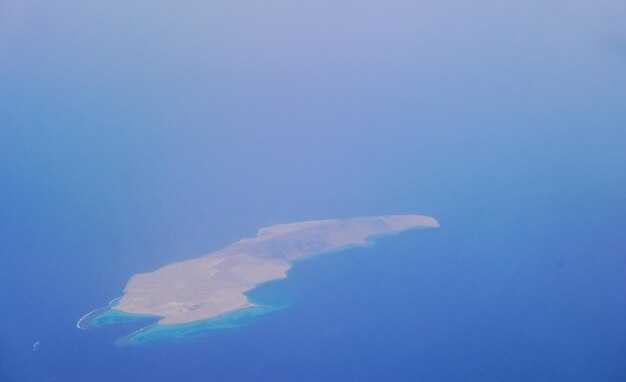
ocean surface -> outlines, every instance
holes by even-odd
[[[493,1],[273,2],[160,2],[0,1],[0,382],[285,381],[626,381],[626,42],[624,2],[606,0],[535,2]],[[121,346],[118,340],[146,326],[138,321],[81,330],[75,326],[81,317],[120,296],[129,276],[213,252],[266,226],[308,220],[387,214],[421,214],[436,217],[442,227],[380,238],[374,246],[326,254],[295,264],[287,279],[262,285],[250,295],[277,308],[265,314],[226,320],[204,336],[188,335]]]
[[[349,249],[298,262],[285,280],[264,284],[251,294],[256,299],[287,304],[284,308],[198,337],[185,335],[131,346],[117,346],[114,341],[146,325],[138,322],[78,331],[74,325],[88,304],[99,304],[105,289],[118,290],[122,284],[96,291],[80,287],[81,280],[89,276],[76,271],[73,264],[38,258],[45,263],[14,268],[15,274],[35,274],[32,268],[68,269],[57,276],[42,271],[34,279],[13,281],[22,288],[48,288],[44,300],[23,302],[26,291],[3,291],[3,307],[29,305],[32,311],[9,309],[3,314],[2,381],[83,380],[97,381],[235,380],[554,380],[587,380],[620,381],[626,377],[622,355],[626,354],[626,308],[623,303],[625,263],[620,234],[624,217],[614,215],[614,220],[593,221],[573,212],[565,216],[546,216],[545,212],[501,208],[487,221],[479,219],[486,211],[469,207],[460,214],[440,217],[442,227],[379,238],[373,247]],[[58,288],[50,278],[77,286],[70,289]],[[550,234],[536,240],[537,232],[543,232],[550,219]],[[36,352],[31,348],[35,340],[41,342]],[[604,216],[612,216],[607,205]],[[529,224],[514,224],[521,219]]]

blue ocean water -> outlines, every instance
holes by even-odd
[[[347,380],[621,380],[624,376],[622,356],[626,350],[626,308],[619,297],[626,283],[623,277],[624,261],[619,240],[619,220],[605,221],[602,233],[590,233],[589,224],[598,224],[575,214],[559,217],[560,224],[550,224],[563,234],[552,233],[541,242],[528,240],[534,230],[540,230],[540,219],[524,227],[511,224],[520,214],[503,210],[500,219],[482,224],[472,219],[443,218],[440,229],[414,231],[379,239],[373,247],[352,248],[298,262],[285,280],[265,284],[255,291],[257,297],[289,302],[288,306],[243,325],[189,341],[149,341],[139,346],[115,346],[116,339],[146,325],[138,323],[102,327],[84,332],[73,327],[79,307],[54,301],[20,321],[7,321],[11,335],[3,343],[3,380],[149,380],[153,381],[182,380]],[[92,291],[72,291],[89,301],[97,294]],[[30,349],[33,340],[42,342],[37,352]]]
[[[0,1],[0,382],[63,381],[626,381],[626,112],[624,3],[607,0],[536,2],[446,0],[437,2],[197,2],[146,4],[128,2],[32,2]],[[119,296],[130,276],[215,250],[256,232],[259,227],[304,220],[404,213],[432,215],[442,227],[382,238],[373,246],[327,254],[296,264],[287,279],[261,286],[253,295],[282,308],[187,341],[148,341],[136,346],[118,346],[115,341],[146,326],[143,320],[83,330],[75,328],[79,318]]]

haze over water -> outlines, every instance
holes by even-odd
[[[100,3],[5,1],[0,4],[0,273],[0,381],[67,381],[276,380],[617,381],[626,379],[626,305],[622,296],[626,286],[626,129],[626,32],[623,26],[624,5],[618,1],[496,2],[256,2]],[[205,254],[272,224],[342,217],[412,213],[434,216],[442,225],[436,230],[410,232],[379,240],[375,246],[315,258],[293,268],[288,279],[262,286],[255,294],[290,305],[235,330],[189,342],[120,348],[113,341],[143,325],[135,323],[86,332],[73,326],[83,314],[118,296],[130,275]]]

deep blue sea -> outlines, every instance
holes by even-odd
[[[138,322],[83,331],[73,327],[85,310],[110,298],[102,295],[123,286],[124,270],[110,271],[112,281],[96,291],[81,287],[88,276],[73,263],[42,253],[34,260],[20,259],[12,262],[13,290],[2,289],[3,328],[1,381],[207,381],[343,381],[347,380],[400,381],[623,381],[626,377],[626,308],[622,298],[626,286],[622,231],[625,217],[612,213],[611,205],[595,204],[594,217],[584,214],[585,206],[572,199],[559,202],[578,205],[566,214],[553,217],[531,207],[524,211],[501,204],[496,212],[478,204],[440,216],[442,228],[413,231],[378,239],[374,246],[326,254],[296,264],[286,280],[267,283],[252,294],[257,298],[288,303],[286,308],[264,315],[242,326],[192,340],[151,343],[121,347],[114,345],[115,340],[143,326]],[[91,266],[109,270],[106,257],[101,255]],[[33,341],[41,341],[37,351],[32,350]],[[34,299],[30,290],[41,290]]]
[[[626,34],[623,17],[626,3],[612,0],[500,1],[259,1],[108,2],[1,0],[0,5],[0,382],[317,381],[568,381],[626,382]],[[374,246],[331,253],[296,264],[287,279],[263,285],[251,295],[281,308],[198,338],[117,347],[118,339],[146,325],[140,321],[85,330],[75,328],[79,318],[119,297],[129,277],[175,262],[207,254],[271,225],[309,220],[389,214],[422,214],[437,217],[442,227],[383,237]]]

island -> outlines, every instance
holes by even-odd
[[[366,243],[374,237],[417,228],[431,228],[440,226],[435,218],[419,215],[391,215],[342,219],[318,220],[276,225],[260,229],[255,237],[242,239],[217,251],[201,257],[168,265],[154,271],[132,276],[125,287],[123,296],[115,300],[110,309],[123,313],[158,317],[158,326],[186,324],[210,319],[253,306],[245,294],[259,284],[285,277],[293,262],[315,255]]]

